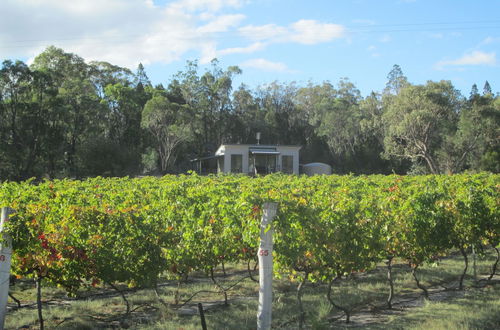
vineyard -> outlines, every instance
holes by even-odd
[[[83,288],[106,286],[117,289],[126,303],[126,296],[120,287],[157,289],[162,280],[183,281],[193,273],[204,274],[211,280],[227,303],[228,287],[223,285],[214,274],[214,270],[229,265],[245,265],[251,277],[258,249],[262,205],[266,202],[277,202],[278,212],[274,222],[274,271],[277,278],[287,279],[297,284],[297,322],[300,328],[306,323],[302,288],[308,283],[325,283],[327,302],[344,313],[345,319],[349,320],[352,311],[335,298],[333,291],[340,280],[351,275],[369,272],[382,262],[387,264],[387,307],[391,308],[394,297],[392,274],[393,260],[402,260],[410,266],[412,276],[423,295],[428,296],[427,288],[419,281],[419,267],[427,263],[433,263],[456,250],[463,259],[463,271],[457,274],[458,288],[463,289],[465,274],[470,267],[469,252],[472,247],[479,256],[493,249],[496,260],[491,266],[490,280],[496,271],[500,238],[500,176],[483,173],[446,176],[317,176],[313,177],[277,175],[253,178],[245,176],[205,176],[190,175],[137,178],[94,178],[83,181],[65,180],[0,184],[0,206],[15,209],[5,229],[12,239],[13,250],[12,273],[19,279],[33,278],[38,285],[57,286],[74,296]],[[173,302],[165,302],[159,294],[157,299],[166,307],[182,304],[180,297],[177,293]],[[126,315],[131,311],[127,301]]]

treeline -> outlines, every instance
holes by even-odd
[[[136,175],[146,173],[180,173],[190,169],[190,159],[212,154],[221,143],[255,143],[255,133],[262,132],[261,143],[302,145],[301,162],[321,161],[331,164],[337,173],[455,173],[467,170],[500,172],[500,95],[494,95],[488,81],[481,92],[475,84],[466,98],[448,81],[428,82],[424,85],[411,85],[397,64],[391,69],[385,90],[363,97],[355,85],[347,79],[341,79],[336,85],[326,81],[320,84],[273,83],[252,89],[244,85],[234,88],[233,79],[242,72],[238,67],[221,68],[215,59],[208,70],[201,73],[196,62],[188,62],[184,70],[173,76],[167,86],[151,84],[142,65],[135,72],[104,62],[85,62],[81,57],[51,46],[35,58],[31,65],[18,61],[3,61],[0,73],[0,180],[21,180],[32,177],[42,178]]]

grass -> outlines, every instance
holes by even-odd
[[[472,259],[465,282],[465,291],[456,290],[459,277],[463,269],[463,260],[460,254],[453,254],[434,265],[427,265],[418,269],[418,276],[422,284],[430,289],[430,300],[424,300],[412,277],[407,265],[396,261],[393,270],[395,286],[394,310],[388,310],[384,307],[388,292],[385,267],[382,263],[374,270],[341,281],[334,286],[333,297],[338,304],[354,310],[350,324],[343,323],[344,315],[332,307],[326,299],[327,285],[320,283],[308,283],[304,289],[303,301],[306,312],[306,328],[315,329],[367,328],[374,329],[489,329],[500,328],[500,282],[497,275],[491,282],[482,281],[477,286],[472,276]],[[109,329],[113,328],[148,329],[201,329],[196,304],[200,302],[204,304],[206,321],[209,329],[255,329],[258,300],[258,284],[248,278],[244,279],[246,265],[232,265],[226,268],[228,276],[224,277],[220,271],[216,274],[225,287],[240,281],[229,293],[229,306],[223,306],[223,297],[203,274],[192,274],[187,283],[180,285],[181,301],[200,291],[182,310],[194,313],[181,313],[173,308],[166,308],[159,303],[153,289],[127,290],[127,298],[131,305],[132,313],[127,317],[123,316],[126,309],[121,296],[109,288],[100,288],[79,292],[79,298],[69,298],[58,288],[43,287],[45,326],[49,329]],[[34,282],[22,280],[11,287],[11,292],[22,301],[23,308],[16,308],[14,302],[9,301],[9,310],[6,320],[6,329],[38,328]],[[286,280],[274,280],[273,329],[293,329],[298,327],[298,308],[296,296],[297,284]],[[483,279],[489,272],[495,255],[489,253],[478,259],[478,273]],[[166,281],[159,287],[162,298],[169,303],[173,302],[177,284]]]
[[[437,329],[500,329],[500,290],[498,286],[488,286],[481,290],[466,290],[463,296],[447,301],[434,302],[432,301],[426,301],[423,306],[410,310],[404,315],[390,320],[384,327],[403,329],[424,329],[428,330]]]

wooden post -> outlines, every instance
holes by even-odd
[[[259,301],[257,317],[257,328],[260,330],[266,330],[271,328],[272,310],[272,283],[273,261],[272,255],[273,249],[273,242],[272,237],[273,233],[272,220],[276,215],[277,207],[277,203],[265,203],[263,206],[263,214],[261,223],[260,244],[258,251],[259,269],[259,282],[260,286],[259,291]]]
[[[0,236],[1,234],[3,239],[0,243],[0,330],[4,330],[5,315],[6,317],[10,277],[11,258],[12,250],[11,241],[10,237],[6,234],[2,234],[4,225],[4,223],[8,221],[9,214],[13,213],[12,209],[5,207],[3,207],[1,211],[0,226]]]

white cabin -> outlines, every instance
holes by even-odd
[[[299,154],[300,146],[282,145],[268,145],[230,144],[223,144],[217,150],[214,156],[192,160],[196,165],[194,169],[200,173],[208,173],[212,172],[223,173],[244,173],[252,175],[259,174],[263,175],[278,172],[293,174],[299,174]],[[216,165],[216,172],[213,167]],[[212,161],[216,159],[216,164]]]

